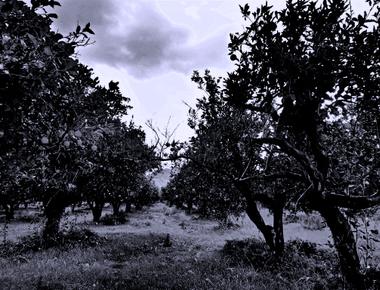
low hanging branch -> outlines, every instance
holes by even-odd
[[[329,204],[339,207],[345,208],[356,209],[363,209],[380,205],[380,191],[377,191],[376,193],[370,196],[350,196],[342,194],[324,193],[323,196],[323,200]]]

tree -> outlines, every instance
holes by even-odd
[[[191,138],[188,150],[182,156],[191,161],[181,167],[180,171],[169,184],[164,196],[178,206],[186,203],[195,206],[207,215],[225,219],[231,214],[238,215],[245,211],[251,220],[263,235],[267,244],[277,255],[281,255],[284,249],[283,221],[283,210],[286,204],[292,204],[292,199],[302,177],[301,172],[297,167],[290,171],[291,163],[295,162],[274,148],[256,144],[254,134],[268,134],[265,130],[267,119],[262,120],[255,115],[229,106],[220,87],[221,79],[214,79],[208,71],[202,78],[196,71],[192,79],[208,94],[197,102],[197,110],[190,109],[189,125],[195,130],[195,137]],[[262,217],[258,208],[258,202],[269,208],[273,214],[273,226],[267,225]]]
[[[147,179],[145,174],[159,165],[155,158],[154,150],[145,144],[145,133],[131,121],[128,125],[115,118],[112,122],[108,131],[104,132],[97,145],[97,154],[92,154],[89,157],[89,164],[90,168],[82,177],[80,190],[84,192],[89,192],[87,199],[94,214],[94,221],[99,221],[101,210],[105,202],[111,203],[115,215],[119,215],[119,210],[122,203],[132,203],[138,206],[145,205],[147,201],[142,197],[152,191],[148,185]],[[147,192],[141,192],[141,188],[147,189]]]
[[[0,115],[0,159],[7,168],[8,179],[21,180],[18,176],[27,181],[28,187],[33,183],[33,193],[37,199],[43,201],[45,208],[46,222],[43,234],[45,241],[53,239],[57,236],[60,218],[66,206],[82,197],[76,189],[76,179],[81,171],[87,169],[86,165],[88,161],[84,158],[90,152],[95,152],[98,139],[98,131],[106,128],[110,120],[125,114],[130,107],[127,105],[128,99],[122,96],[117,83],[111,82],[108,89],[100,86],[97,78],[93,78],[91,69],[79,63],[75,56],[75,48],[88,44],[88,34],[93,33],[89,24],[82,28],[78,26],[76,31],[65,37],[52,31],[50,27],[55,14],[44,12],[44,7],[60,5],[55,1],[32,1],[32,8],[21,1],[6,0],[0,3],[1,54],[0,59],[0,94],[1,98]],[[4,192],[12,194],[6,183]],[[19,190],[26,190],[19,182]],[[36,12],[42,9],[42,14]]]
[[[367,1],[371,10],[356,16],[349,9],[349,1],[324,1],[320,4],[315,1],[289,1],[283,11],[274,11],[267,3],[252,13],[248,5],[241,7],[243,18],[249,22],[242,33],[231,34],[229,53],[231,60],[235,62],[236,68],[225,80],[224,94],[229,103],[233,106],[252,113],[262,120],[269,120],[265,129],[268,135],[257,134],[251,140],[259,145],[275,147],[279,152],[297,161],[296,166],[302,168],[304,188],[299,195],[297,200],[310,208],[317,210],[324,218],[332,233],[346,284],[349,289],[365,289],[354,238],[349,223],[341,208],[365,208],[378,205],[380,201],[379,186],[379,118],[380,114],[379,83],[379,43],[379,2]],[[360,145],[363,150],[356,160],[351,159],[348,152],[338,150],[335,141],[352,140]],[[353,176],[366,176],[365,189],[342,192],[342,187],[360,189],[357,178],[350,179],[354,160],[363,165]],[[340,128],[344,127],[353,120],[360,128],[356,136],[349,129],[343,132]],[[346,184],[331,189],[336,175],[345,176]],[[343,136],[334,135],[334,130],[339,130]],[[368,138],[361,139],[362,134]]]
[[[163,190],[162,197],[164,200],[168,201],[170,206],[174,205],[178,208],[184,209],[189,213],[197,214],[201,217],[206,218],[215,218],[223,223],[227,223],[228,219],[231,215],[239,216],[244,210],[243,203],[235,188],[232,187],[229,179],[215,171],[215,172],[208,171],[202,166],[194,161],[187,161],[180,167],[178,171]],[[192,159],[196,160],[196,156],[192,154]],[[209,165],[211,164],[204,160]]]

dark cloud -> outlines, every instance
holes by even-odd
[[[172,70],[184,73],[188,73],[195,69],[202,68],[206,65],[219,63],[226,53],[226,41],[224,35],[217,36],[201,41],[192,38],[190,29],[173,23],[157,10],[154,3],[141,0],[135,1],[115,0],[111,1],[99,0],[67,0],[62,2],[63,7],[59,12],[62,18],[57,24],[58,28],[64,30],[71,30],[79,20],[82,25],[90,21],[96,34],[94,38],[96,44],[82,51],[83,57],[94,63],[102,63],[116,67],[126,69],[128,73],[138,78],[148,77]]]
[[[60,0],[61,7],[56,8],[56,12],[59,16],[55,23],[56,25],[61,31],[66,33],[75,29],[77,24],[84,25],[90,22],[94,30],[98,30],[102,31],[106,27],[110,25],[116,21],[112,17],[114,13],[116,8],[115,1],[96,0]]]

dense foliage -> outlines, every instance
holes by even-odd
[[[146,184],[144,177],[146,171],[157,165],[149,161],[154,154],[145,143],[145,133],[133,124],[125,125],[120,120],[121,116],[125,116],[130,108],[128,104],[129,99],[122,95],[116,82],[110,82],[108,88],[100,85],[98,79],[93,77],[92,70],[78,61],[75,54],[75,48],[89,44],[88,35],[93,33],[88,23],[85,27],[78,26],[76,31],[64,36],[51,30],[52,19],[58,16],[47,12],[44,7],[60,5],[57,1],[32,1],[32,7],[27,6],[23,1],[0,1],[0,146],[1,174],[1,205],[9,211],[18,203],[27,199],[43,202],[47,219],[44,234],[46,238],[57,236],[60,218],[66,206],[78,201],[90,199],[93,194],[107,194],[107,201],[114,201],[126,193]]]
[[[380,201],[379,185],[380,175],[379,157],[380,145],[379,52],[380,36],[379,25],[380,17],[378,1],[367,1],[370,9],[361,15],[355,15],[350,9],[348,1],[294,1],[288,0],[284,10],[275,11],[268,3],[251,12],[249,5],[241,6],[241,12],[247,24],[243,32],[232,34],[229,49],[230,58],[235,64],[235,68],[222,82],[211,77],[207,71],[204,77],[195,72],[193,78],[207,94],[208,98],[197,103],[201,112],[200,121],[190,122],[197,134],[186,157],[214,174],[231,178],[229,194],[233,192],[232,187],[237,187],[247,203],[246,211],[264,235],[268,244],[273,240],[255,207],[255,202],[264,199],[274,208],[279,208],[277,223],[282,223],[282,210],[284,205],[289,203],[318,211],[325,220],[331,231],[340,260],[347,287],[351,289],[360,289],[364,288],[355,242],[350,225],[342,208],[358,210],[378,205]],[[223,111],[229,113],[235,111],[233,120],[221,115],[213,125],[213,118]],[[279,239],[281,234],[274,225],[275,234],[274,239]],[[241,118],[248,120],[241,128]]]

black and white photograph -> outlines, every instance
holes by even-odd
[[[74,289],[114,290],[375,290],[380,289],[380,0],[0,0],[0,290],[59,290]]]

